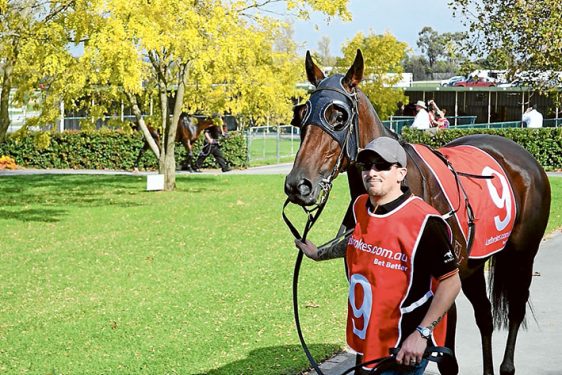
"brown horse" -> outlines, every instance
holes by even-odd
[[[176,133],[176,142],[181,142],[185,148],[187,152],[186,160],[181,164],[183,170],[194,171],[193,163],[192,146],[193,144],[204,130],[214,125],[213,119],[210,117],[196,116],[193,118],[184,113],[182,113],[179,118]],[[137,171],[140,160],[144,154],[150,147],[146,139],[135,161],[134,167]],[[147,127],[151,135],[160,149],[161,145],[160,134],[153,128],[147,124]]]
[[[509,332],[505,351],[500,370],[501,375],[514,374],[514,351],[519,328],[524,321],[532,274],[533,263],[547,224],[550,205],[550,186],[544,170],[527,151],[512,141],[502,137],[486,135],[475,135],[460,138],[445,146],[470,145],[485,151],[501,165],[513,189],[516,211],[513,229],[504,249],[490,257],[491,303],[486,292],[484,265],[487,259],[468,259],[466,242],[461,239],[460,225],[454,215],[447,220],[453,231],[464,293],[473,306],[477,325],[481,334],[483,358],[483,374],[490,375],[494,373],[492,355],[492,334],[494,327],[508,327]],[[357,87],[363,77],[364,64],[362,54],[358,49],[356,59],[345,76],[341,75],[326,77],[307,54],[305,64],[308,79],[316,88],[306,104],[295,107],[292,124],[301,128],[301,145],[296,156],[292,170],[286,177],[285,191],[291,202],[304,206],[317,205],[330,181],[341,172],[346,171],[353,203],[358,195],[365,193],[360,173],[354,163],[358,147],[363,147],[374,138],[382,136],[397,138],[395,134],[383,126],[367,97]],[[451,209],[427,166],[420,161],[409,144],[402,142],[408,154],[408,164],[407,183],[414,194],[421,197],[443,214]],[[454,348],[456,310],[452,307],[448,326],[447,347]],[[458,374],[458,366],[455,361],[447,361],[439,365],[442,374]],[[342,231],[354,227],[354,221],[349,209],[342,223]]]

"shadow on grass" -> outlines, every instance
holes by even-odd
[[[59,222],[67,212],[66,207],[97,207],[112,206],[122,208],[138,207],[150,204],[150,200],[146,199],[147,195],[155,193],[146,191],[146,176],[114,175],[58,175],[45,174],[41,175],[0,176],[0,219],[11,219],[26,222]],[[215,190],[219,191],[219,186],[216,182],[216,178],[199,176],[198,178],[180,177],[176,192],[193,194]]]
[[[300,345],[286,345],[284,346],[267,347],[251,351],[248,357],[242,360],[236,361],[215,369],[210,370],[196,375],[234,375],[241,374],[264,375],[294,375],[301,374],[304,368],[295,363],[295,356],[305,356]],[[308,346],[312,353],[325,353],[325,359],[332,357],[339,349],[338,345],[332,344],[316,344]],[[314,358],[319,362],[322,358]]]
[[[0,209],[0,218],[10,220],[18,220],[24,222],[33,222],[54,223],[60,221],[61,217],[67,212],[66,210],[56,209],[25,209],[14,212],[2,209]]]

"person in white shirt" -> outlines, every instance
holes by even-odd
[[[543,124],[543,115],[539,112],[536,109],[536,105],[530,105],[528,109],[525,112],[522,117],[522,122],[524,122],[525,123],[527,128],[542,128]]]
[[[425,102],[420,100],[416,104],[416,109],[417,113],[415,117],[414,121],[411,126],[411,128],[423,130],[428,129],[431,127],[430,119]]]

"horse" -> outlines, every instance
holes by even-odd
[[[502,375],[515,374],[514,353],[518,331],[524,321],[532,276],[533,263],[547,224],[550,206],[550,187],[546,173],[529,152],[511,140],[497,136],[480,134],[462,137],[447,144],[445,150],[456,146],[473,147],[489,154],[504,170],[513,192],[513,204],[516,209],[512,230],[503,249],[488,257],[469,260],[467,239],[462,237],[459,220],[455,214],[446,219],[453,232],[455,252],[462,282],[462,290],[473,306],[476,323],[481,336],[484,375],[493,375],[492,334],[494,328],[508,327],[508,336],[500,371]],[[326,190],[340,173],[346,172],[352,202],[360,195],[366,193],[359,169],[354,165],[358,149],[377,137],[384,136],[399,139],[396,134],[384,127],[368,98],[358,87],[363,77],[364,64],[362,53],[358,50],[354,61],[346,74],[327,77],[316,65],[307,51],[305,68],[308,80],[316,87],[307,103],[295,106],[291,124],[301,128],[301,143],[290,172],[286,177],[284,189],[289,201],[309,209],[325,204]],[[414,151],[414,145],[401,141],[408,155],[406,181],[413,194],[422,198],[441,213],[449,212],[450,208],[429,169]],[[456,312],[454,304],[448,314],[446,346],[454,350]],[[441,374],[458,374],[458,364],[452,360],[439,364]],[[341,224],[340,234],[354,227],[351,204]],[[492,260],[488,270],[491,283],[489,299],[486,289],[484,266],[488,259]],[[471,197],[477,201],[481,197]]]
[[[175,142],[181,142],[185,148],[187,152],[186,160],[181,164],[183,169],[193,172],[197,168],[193,168],[192,144],[193,144],[204,130],[214,125],[212,117],[196,116],[192,118],[186,113],[182,113],[178,121]],[[134,164],[135,171],[138,167],[140,160],[144,154],[150,147],[147,141],[145,140],[143,145],[139,152]],[[147,127],[151,135],[160,149],[161,148],[160,135],[154,128],[147,124]]]

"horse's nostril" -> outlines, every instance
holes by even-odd
[[[300,195],[303,196],[309,196],[312,190],[312,185],[310,181],[306,179],[304,179],[300,181],[297,187]]]

